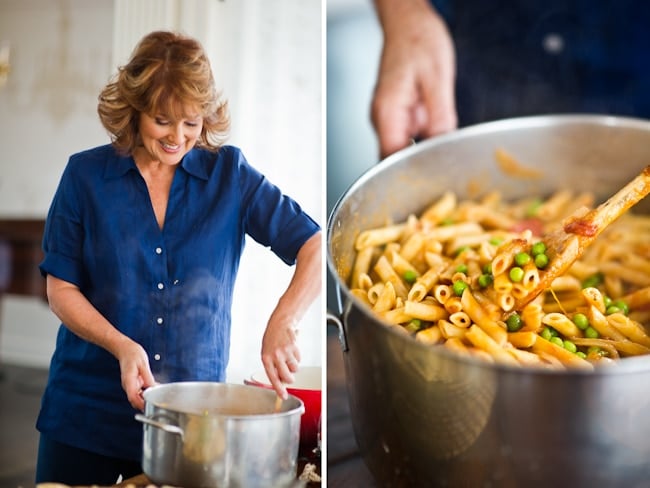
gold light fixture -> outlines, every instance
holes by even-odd
[[[6,84],[10,70],[9,56],[10,52],[10,46],[8,41],[2,41],[0,44],[0,88]]]

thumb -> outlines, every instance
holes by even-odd
[[[145,389],[151,386],[155,386],[157,383],[147,363],[140,371],[140,376],[142,384],[142,389]]]
[[[417,125],[418,123],[417,134],[424,138],[431,137],[454,130],[457,126],[457,115],[455,103],[453,83],[448,84],[444,83],[433,90],[423,90],[422,97],[423,103],[416,108],[416,112],[413,119]]]

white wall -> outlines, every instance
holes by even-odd
[[[106,142],[106,136],[96,116],[96,102],[99,91],[107,80],[111,70],[112,0],[61,0],[54,2],[43,0],[0,0],[0,41],[9,41],[11,70],[6,85],[0,88],[0,206],[1,218],[22,217],[44,218],[60,176],[70,153]],[[45,303],[35,298],[5,296],[0,307],[0,359],[12,363],[47,367],[53,349],[58,322]]]
[[[229,100],[233,122],[230,143],[241,146],[251,163],[298,201],[324,227],[324,191],[322,154],[322,7],[318,0],[243,0],[231,1],[197,0],[57,0],[0,0],[0,40],[10,40],[12,68],[7,85],[0,89],[0,141],[4,150],[0,160],[0,217],[44,217],[69,153],[108,141],[95,114],[97,94],[117,65],[125,62],[136,41],[147,31],[160,28],[176,29],[198,38],[210,53],[216,80]],[[249,240],[235,289],[232,344],[228,380],[237,382],[262,367],[259,358],[261,335],[274,305],[294,271],[265,249]],[[0,359],[10,362],[43,366],[48,364],[58,323],[44,305],[31,298],[6,297],[0,310]],[[300,343],[304,365],[322,364],[323,297],[312,306],[301,325]]]

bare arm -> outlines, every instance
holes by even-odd
[[[408,145],[411,138],[425,138],[455,129],[457,125],[457,118],[454,98],[455,58],[453,42],[443,20],[426,0],[374,0],[375,6],[384,36],[384,42],[378,76],[372,102],[372,121],[378,136],[382,158]]]
[[[51,310],[71,331],[83,339],[107,350],[118,360],[120,365],[122,386],[126,393],[129,401],[133,407],[142,410],[144,406],[144,401],[141,395],[141,390],[155,384],[149,365],[147,355],[141,346],[118,330],[104,318],[75,285],[48,274],[47,279],[47,295]]]
[[[296,343],[297,335],[296,327],[306,311],[320,293],[322,285],[321,253],[322,247],[322,236],[319,232],[307,240],[298,253],[295,271],[288,287],[279,300],[269,320],[263,338],[261,356],[268,377],[277,393],[284,399],[287,395],[286,388],[283,383],[293,383],[293,373],[297,372],[301,356]]]

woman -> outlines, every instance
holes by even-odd
[[[218,97],[207,56],[196,40],[168,32],[154,32],[143,38],[130,60],[100,94],[98,109],[101,122],[111,135],[113,143],[72,155],[63,174],[48,215],[43,242],[45,257],[39,268],[46,277],[50,308],[62,320],[37,427],[41,433],[36,482],[63,482],[70,485],[113,484],[120,475],[127,478],[141,472],[142,426],[134,420],[135,409],[144,409],[142,391],[158,382],[191,380],[224,381],[228,357],[232,292],[246,233],[270,249],[288,264],[297,263],[293,278],[269,319],[262,342],[261,356],[266,372],[279,395],[286,397],[285,383],[291,383],[300,361],[295,325],[320,291],[321,269],[320,259],[321,239],[319,226],[293,201],[248,164],[238,148],[221,145],[229,125],[226,103]]]

